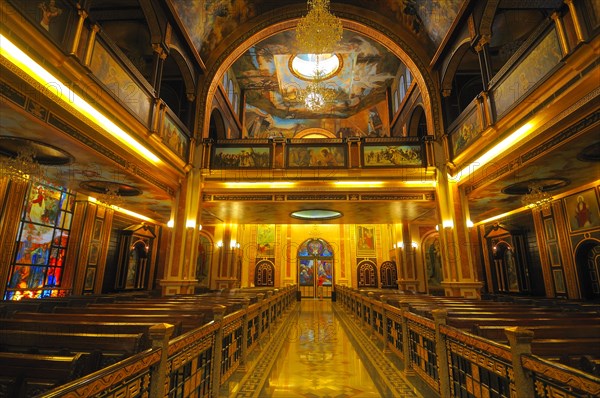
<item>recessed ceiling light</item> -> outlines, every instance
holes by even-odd
[[[342,213],[337,211],[332,210],[314,209],[307,210],[302,210],[296,211],[291,213],[290,216],[294,218],[306,220],[328,220],[337,218],[342,217]]]

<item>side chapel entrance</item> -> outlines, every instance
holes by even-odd
[[[325,241],[318,238],[306,240],[300,247],[297,252],[298,264],[298,284],[301,297],[310,298],[315,298],[319,297],[319,288],[322,288],[322,298],[330,298],[332,294],[333,282],[333,274],[334,254],[330,245]]]

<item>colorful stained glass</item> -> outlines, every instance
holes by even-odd
[[[65,188],[38,183],[30,185],[25,201],[23,214],[16,243],[16,250],[11,267],[11,271],[4,299],[10,300],[19,300],[26,297],[31,298],[56,297],[66,295],[68,291],[56,289],[61,286],[61,278],[68,239],[68,234],[72,219],[73,197]]]

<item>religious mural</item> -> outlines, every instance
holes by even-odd
[[[374,227],[366,225],[356,225],[356,242],[357,256],[364,257],[371,256],[375,256],[375,232]]]
[[[213,151],[212,164],[210,165],[214,168],[266,168],[270,167],[270,147],[246,146],[239,147],[235,146],[228,146],[226,147],[215,147]]]
[[[287,163],[286,167],[293,168],[311,167],[328,168],[346,167],[346,147],[341,145],[336,146],[332,145],[327,146],[323,145],[297,145],[295,146],[287,146]]]
[[[257,257],[274,257],[275,243],[275,225],[271,224],[262,224],[257,226]]]
[[[600,226],[600,212],[598,202],[596,195],[595,189],[589,189],[589,190],[575,194],[565,198],[565,206],[571,231],[575,232]]]
[[[552,29],[520,62],[493,90],[493,98],[496,109],[496,114],[500,117],[504,115],[514,104],[539,82],[559,63],[562,58],[562,54],[556,30]]]
[[[365,145],[362,147],[363,151],[363,165],[366,167],[399,166],[414,166],[418,167],[423,165],[423,159],[421,153],[422,151],[421,144],[415,145]]]
[[[423,242],[422,246],[425,258],[427,283],[429,291],[436,290],[441,288],[441,282],[443,281],[442,266],[442,256],[439,235],[440,234],[436,233],[428,236]]]
[[[397,58],[381,45],[361,35],[346,30],[335,54],[340,58],[339,70],[322,82],[330,93],[329,98],[323,108],[317,111],[309,111],[301,99],[301,92],[311,82],[294,72],[290,66],[292,57],[299,52],[295,48],[295,35],[293,31],[286,31],[272,36],[251,48],[236,61],[233,66],[239,85],[244,89],[248,106],[246,113],[248,135],[252,137],[256,128],[255,122],[257,115],[262,123],[273,123],[268,117],[283,120],[295,119],[294,124],[302,123],[303,119],[344,118],[357,112],[367,111],[364,126],[357,126],[364,131],[363,135],[369,134],[369,111],[376,113],[370,117],[377,119],[383,110],[372,108],[386,99],[386,90],[401,64]],[[375,121],[371,127],[371,133],[376,134],[376,130],[383,121]]]
[[[272,7],[269,1],[229,0],[189,0],[185,1],[173,1],[172,5],[179,16],[193,43],[203,60],[207,60],[214,49],[220,43],[240,25],[253,18],[264,13],[271,11]],[[428,46],[439,46],[458,12],[463,0],[424,1],[408,0],[384,0],[378,1],[362,0],[365,6],[382,15],[386,15],[392,20],[404,26]],[[277,5],[293,4],[293,1],[280,0]]]

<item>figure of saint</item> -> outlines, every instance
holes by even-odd
[[[575,212],[575,217],[579,228],[587,227],[591,225],[591,213],[589,208],[582,195],[577,196],[577,202]]]
[[[43,222],[43,216],[46,210],[46,205],[44,188],[41,185],[37,187],[37,192],[32,194],[32,198],[29,205],[29,219],[34,222],[41,223]]]
[[[42,12],[42,18],[40,24],[45,30],[50,31],[50,23],[52,19],[62,14],[62,9],[58,8],[55,4],[55,0],[49,0],[47,5],[44,1],[38,5]]]

